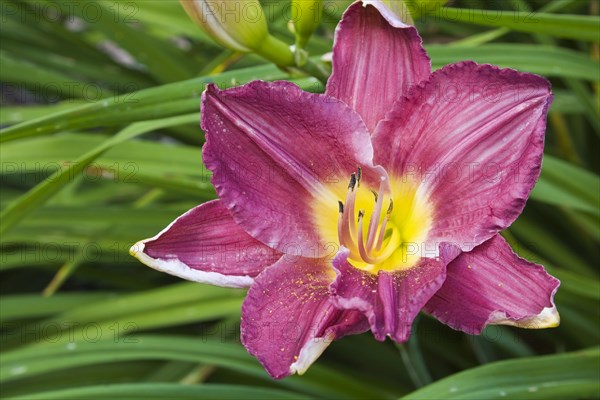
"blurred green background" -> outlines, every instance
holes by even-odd
[[[599,279],[600,203],[599,159],[600,141],[599,1],[561,0],[452,1],[432,14],[414,19],[435,67],[468,59],[540,74],[552,80],[555,99],[550,110],[542,175],[523,214],[504,235],[521,255],[542,264],[563,282],[555,299],[562,319],[560,328],[540,331],[491,326],[479,337],[453,331],[424,314],[418,317],[411,340],[403,345],[376,342],[369,333],[335,342],[306,374],[273,382],[239,342],[240,305],[245,291],[188,283],[145,267],[127,253],[135,241],[154,235],[179,214],[216,196],[200,159],[203,134],[199,128],[199,97],[208,81],[227,87],[257,79],[287,79],[310,91],[324,91],[320,81],[299,71],[282,71],[257,55],[236,53],[216,45],[188,18],[177,1],[2,1],[0,72],[2,109],[0,114],[1,206],[0,320],[2,351],[0,355],[0,395],[4,398],[50,399],[229,398],[434,398],[599,398],[600,283]],[[325,1],[322,23],[306,48],[314,60],[331,49],[334,29],[349,1]],[[268,1],[270,33],[289,44],[295,41],[288,29],[289,1]]]

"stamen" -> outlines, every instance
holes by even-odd
[[[370,219],[369,224],[367,240],[367,249],[372,250],[376,235],[383,204],[383,198],[384,188],[385,181],[382,181],[380,185],[379,192],[383,194],[378,197],[376,204]]]
[[[343,235],[343,218],[344,206],[342,202],[338,200],[339,215],[340,213],[338,220],[338,236],[340,243],[340,245],[345,246]]]
[[[374,249],[378,252],[380,251],[382,246],[384,237],[385,235],[385,231],[389,216],[389,214],[385,216],[380,229],[378,236],[377,243]]]
[[[356,223],[354,219],[354,209],[356,193],[353,189],[356,179],[354,174],[352,174],[349,185],[344,208],[341,219],[341,225],[339,228],[340,244],[343,244],[352,251],[356,252],[355,240],[354,236],[356,232]]]
[[[356,224],[354,218],[354,206],[356,197],[356,193],[354,190],[356,183],[356,176],[353,172],[350,179],[346,200],[346,209],[344,215],[344,226],[348,228],[350,232],[348,233],[350,238],[352,235],[352,233],[356,232]]]
[[[399,248],[401,244],[401,240],[400,233],[395,229],[391,231],[391,235],[382,253],[378,254],[375,260],[377,263],[381,262],[385,260],[389,257]]]
[[[355,173],[352,173],[351,176],[349,183],[348,188],[349,189],[353,191],[356,185],[357,181],[357,177]]]
[[[372,190],[371,191],[372,195],[373,194],[375,201],[376,203],[378,199],[378,193],[376,191]]]
[[[358,216],[358,247],[359,253],[363,261],[371,264],[375,264],[377,260],[371,257],[370,256],[365,248],[364,244],[363,235],[363,221],[364,211],[360,210]]]
[[[387,210],[386,215],[383,220],[375,248],[376,252],[380,251],[380,250],[382,246],[385,233],[385,229],[389,218],[393,210],[393,199],[390,199],[390,202]]]
[[[365,232],[365,210],[361,209],[355,214],[356,197],[362,176],[362,169],[358,165],[357,172],[351,174],[345,201],[338,201],[338,210],[339,214],[338,225],[338,233],[340,244],[348,248],[353,259],[362,261],[368,264],[375,265],[382,262],[393,254],[401,243],[401,236],[394,228],[386,241],[386,230],[387,224],[393,211],[393,200],[390,198],[388,207],[382,219],[383,204],[386,196],[391,198],[391,188],[388,179],[382,179],[378,191],[371,190],[375,200],[373,211],[369,219],[368,231]],[[353,217],[358,214],[358,218]]]

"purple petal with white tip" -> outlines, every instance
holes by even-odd
[[[523,328],[537,329],[558,326],[559,316],[553,300],[560,283],[557,279],[548,274],[541,265],[532,263],[517,256],[501,236],[497,235],[469,252],[463,253],[448,265],[446,280],[441,288],[425,306],[425,310],[450,327],[472,334],[479,334],[486,325],[493,324],[511,325]]]
[[[188,280],[227,287],[249,287],[253,282],[255,277],[265,268],[281,258],[281,253],[266,246],[250,236],[234,222],[229,213],[219,200],[214,200],[196,207],[179,217],[155,237],[138,242],[130,250],[132,254],[145,264],[153,268]]]
[[[368,324],[361,312],[341,310],[335,307],[330,298],[329,287],[334,277],[331,267],[322,260],[284,256],[281,260],[263,272],[250,289],[242,307],[241,339],[248,351],[258,359],[270,375],[277,379],[296,373],[302,374],[321,354],[332,341],[347,335],[368,331]]]

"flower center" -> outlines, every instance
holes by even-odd
[[[366,224],[365,209],[359,209],[357,218],[355,222],[356,195],[360,188],[361,170],[359,167],[356,174],[351,175],[345,202],[338,201],[339,216],[338,221],[338,242],[350,250],[350,258],[356,261],[373,265],[379,264],[386,260],[400,245],[400,236],[397,229],[392,226],[388,227],[388,223],[393,212],[394,205],[388,180],[383,178],[377,191],[371,191],[374,197],[374,207]],[[384,201],[388,202],[387,210],[383,214]]]
[[[331,195],[321,198],[314,208],[322,237],[329,243],[336,242],[350,250],[349,263],[358,268],[375,273],[380,270],[392,271],[411,269],[426,251],[425,242],[431,225],[432,207],[420,192],[418,183],[408,177],[390,179],[383,176],[376,189],[361,184],[362,172],[358,167],[356,172],[351,175],[348,185],[331,187]],[[337,218],[332,219],[334,206],[338,209]]]

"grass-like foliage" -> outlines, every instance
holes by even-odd
[[[282,70],[260,57],[222,48],[196,27],[176,1],[138,0],[82,1],[3,0],[0,6],[1,159],[0,366],[1,397],[9,399],[192,399],[429,398],[599,398],[600,280],[600,179],[598,175],[600,142],[600,34],[599,3],[594,0],[517,0],[507,1],[457,0],[415,20],[435,69],[452,62],[468,59],[543,75],[552,81],[555,99],[550,109],[542,174],[523,213],[504,235],[518,253],[543,265],[562,282],[555,300],[562,319],[559,328],[538,331],[489,326],[480,337],[458,333],[422,313],[415,323],[411,339],[402,346],[375,341],[369,333],[335,342],[306,374],[274,382],[239,342],[240,307],[245,292],[185,282],[145,267],[127,253],[135,241],[154,235],[181,213],[216,196],[208,172],[202,165],[201,150],[205,138],[199,127],[199,99],[207,82],[229,87],[256,79],[293,81],[306,90],[323,92],[323,83],[299,69]],[[324,17],[306,49],[314,62],[331,49],[334,29],[349,1],[325,1]],[[288,44],[295,42],[287,27],[290,16],[289,1],[268,1],[270,32]]]

